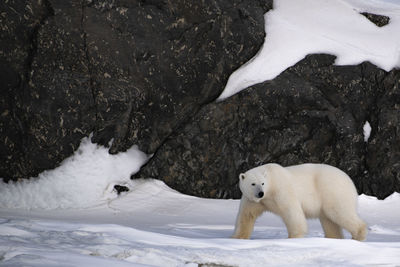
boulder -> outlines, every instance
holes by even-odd
[[[379,15],[367,12],[362,12],[361,14],[364,16],[378,27],[382,27],[388,24],[389,24],[390,20],[389,16]]]
[[[222,102],[214,102],[222,91],[230,74],[255,55],[262,45],[265,37],[263,14],[272,8],[272,0],[214,0],[210,1],[122,0],[59,0],[25,1],[10,0],[1,2],[0,55],[0,175],[5,181],[32,177],[45,170],[54,168],[77,149],[83,137],[92,135],[92,141],[107,146],[112,154],[124,151],[136,143],[142,151],[154,155],[135,177],[152,177],[161,179],[174,188],[184,193],[205,197],[228,198],[241,196],[236,181],[239,173],[268,162],[275,162],[285,165],[313,162],[327,163],[341,168],[352,177],[360,193],[366,193],[383,198],[400,189],[399,95],[400,71],[395,69],[388,73],[367,62],[354,66],[336,66],[332,55],[310,55],[272,80],[253,86]],[[380,27],[389,22],[383,15],[363,14]],[[373,127],[368,141],[362,132],[367,121]]]
[[[395,191],[399,191],[398,153],[399,149],[398,118],[399,71],[386,72],[369,63],[365,63],[355,66],[334,66],[335,57],[328,55],[311,55],[285,71],[275,79],[251,87],[221,102],[204,106],[196,116],[182,128],[180,132],[170,136],[153,157],[135,177],[158,177],[172,187],[184,193],[206,197],[229,198],[237,198],[241,196],[237,185],[239,173],[269,162],[276,162],[286,166],[309,162],[330,164],[339,167],[352,177],[360,193],[371,194],[383,198]],[[372,124],[372,135],[368,142],[364,141],[363,127],[367,120]]]
[[[53,168],[75,151],[83,137],[93,133],[93,142],[110,146],[110,153],[117,153],[137,144],[146,153],[154,153],[165,139],[177,129],[203,105],[212,101],[219,95],[230,73],[252,57],[262,45],[265,33],[263,15],[272,5],[272,1],[230,1],[216,0],[207,2],[151,0],[146,1],[82,0],[63,0],[23,1],[10,0],[1,3],[2,19],[0,50],[1,90],[0,149],[0,175],[5,180],[31,177],[47,169]]]

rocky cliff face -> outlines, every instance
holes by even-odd
[[[220,94],[230,73],[254,55],[264,41],[264,26],[263,13],[272,7],[271,3],[260,1],[168,1],[162,0],[140,1],[98,1],[62,0],[26,1],[10,0],[1,3],[1,47],[0,61],[1,85],[0,155],[1,159],[0,176],[6,179],[34,176],[46,169],[53,168],[78,147],[81,138],[93,132],[93,141],[105,145],[114,139],[109,153],[118,153],[137,143],[146,153],[154,153],[165,140],[203,105],[212,101]]]
[[[335,57],[327,55],[312,55],[287,70],[273,80],[252,87],[220,103],[212,103],[202,108],[199,113],[178,132],[170,137],[138,175],[144,177],[159,177],[175,188],[198,195],[217,197],[239,197],[240,193],[236,185],[239,173],[268,162],[276,162],[287,165],[310,162],[331,164],[344,170],[352,177],[360,192],[376,195],[383,198],[399,188],[399,169],[400,165],[396,163],[400,158],[398,137],[400,112],[398,104],[399,97],[400,71],[385,72],[369,63],[364,63],[357,66],[333,66]],[[372,125],[372,134],[366,143],[362,129],[367,120]]]
[[[394,191],[400,191],[400,70],[394,70],[388,73],[368,63],[352,66],[333,66],[334,57],[329,55],[312,55],[287,70],[275,79],[252,87],[222,102],[214,101],[222,91],[230,73],[256,54],[264,40],[264,13],[272,8],[272,1],[252,0],[236,1],[169,1],[165,0],[135,1],[86,1],[70,0],[24,1],[10,0],[1,3],[0,79],[1,85],[0,110],[0,176],[8,180],[34,176],[46,169],[54,168],[77,148],[81,138],[93,133],[92,141],[105,145],[111,144],[109,153],[117,153],[137,144],[141,150],[154,155],[135,177],[155,177],[161,179],[174,188],[185,193],[208,197],[239,197],[237,178],[239,173],[263,163],[276,162],[286,165],[307,162],[322,162],[334,165],[346,171],[354,180],[360,192],[371,194],[384,198]],[[363,135],[363,126],[367,120],[373,128],[367,143]]]

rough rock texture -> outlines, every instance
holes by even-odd
[[[400,69],[389,73],[378,88],[379,95],[376,100],[372,108],[373,112],[370,116],[373,130],[371,138],[366,151],[366,165],[370,174],[364,178],[363,187],[370,189],[366,193],[375,194],[382,198],[394,191],[400,192]]]
[[[263,16],[264,10],[257,1],[132,1],[123,1],[117,5],[94,1],[86,10],[83,22],[87,33],[88,52],[93,74],[97,112],[97,128],[94,135],[93,141],[105,144],[114,138],[110,152],[115,153],[136,144],[146,153],[153,153],[168,136],[203,105],[215,99],[220,93],[230,73],[255,54],[264,40],[264,23]],[[106,54],[107,61],[102,60]]]
[[[272,8],[272,0],[214,0],[208,1],[162,0],[8,0],[0,3],[0,174],[4,180],[32,177],[44,170],[53,168],[76,150],[82,137],[93,134],[92,142],[110,146],[110,153],[117,153],[137,144],[141,150],[154,156],[135,177],[154,177],[164,180],[172,187],[185,193],[208,197],[239,197],[237,178],[239,173],[263,163],[276,162],[286,165],[308,162],[324,162],[337,166],[350,174],[361,192],[375,195],[382,198],[395,191],[400,191],[400,70],[393,70],[389,74],[368,63],[352,66],[333,66],[334,57],[327,55],[311,55],[273,80],[254,86],[220,103],[213,102],[223,89],[229,74],[257,53],[265,38],[263,14]],[[368,143],[364,141],[363,126],[367,120],[373,127]],[[386,18],[366,15],[371,20],[381,25]]]
[[[82,137],[87,136],[93,131],[93,142],[107,145],[113,139],[110,153],[116,153],[136,144],[147,153],[154,153],[163,141],[203,105],[215,99],[220,93],[230,73],[253,56],[265,40],[263,13],[272,7],[272,1],[184,1],[150,0],[146,1],[110,0],[99,1],[62,0],[24,1],[10,0],[1,2],[0,57],[1,88],[0,107],[0,176],[6,180],[34,176],[46,169],[53,168],[76,149]]]
[[[168,139],[136,177],[158,177],[174,188],[184,192],[201,196],[224,198],[241,196],[237,185],[239,173],[268,162],[277,162],[284,165],[289,165],[307,162],[326,163],[339,167],[351,176],[360,192],[375,195],[383,199],[394,191],[400,191],[399,153],[400,135],[400,115],[399,96],[400,70],[393,71],[389,74],[369,63],[364,63],[357,66],[333,66],[335,57],[327,55],[312,55],[285,71],[275,79],[252,87],[220,103],[213,103],[203,107],[199,113],[177,133]],[[367,144],[364,140],[363,126],[367,120],[372,124],[372,134]]]
[[[90,88],[90,77],[85,58],[85,45],[81,25],[82,15],[80,3],[76,2],[61,2],[53,7],[49,1],[15,1],[2,2],[1,54],[0,72],[5,75],[1,82],[1,114],[0,127],[1,131],[0,168],[0,176],[6,179],[30,177],[46,169],[54,168],[59,162],[74,151],[79,145],[81,138],[87,135],[92,131],[94,123],[94,110],[93,97]]]
[[[364,13],[360,13],[363,15],[373,23],[379,27],[382,27],[388,24],[389,24],[390,18],[387,16],[374,14],[366,12],[362,12]]]

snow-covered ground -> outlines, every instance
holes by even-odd
[[[127,183],[131,191],[107,201],[99,201],[99,205],[80,209],[32,210],[0,209],[0,266],[141,266],[217,266],[362,266],[369,265],[400,266],[400,194],[396,193],[382,201],[364,195],[359,198],[361,215],[369,224],[369,233],[366,242],[360,242],[349,239],[343,240],[325,239],[321,228],[317,220],[309,221],[309,234],[307,238],[297,239],[287,239],[286,229],[279,218],[271,214],[265,214],[258,220],[251,240],[238,240],[229,238],[233,231],[239,200],[224,200],[202,199],[181,194],[169,188],[158,180],[138,180]]]
[[[274,8],[265,14],[265,24],[266,38],[263,46],[255,57],[231,74],[227,84],[218,100],[222,100],[231,96],[250,86],[264,81],[273,79],[286,69],[300,61],[308,54],[325,53],[337,56],[335,64],[340,65],[353,65],[368,61],[387,71],[400,67],[400,0],[394,0],[290,0],[274,0]],[[362,11],[390,17],[389,25],[378,27],[361,14]]]
[[[60,167],[40,174],[38,179],[7,184],[0,181],[0,266],[246,266],[362,266],[369,265],[400,266],[400,194],[396,193],[382,201],[363,195],[359,197],[359,213],[369,225],[369,233],[366,242],[350,241],[348,232],[345,240],[323,239],[323,232],[317,220],[309,221],[309,236],[301,239],[287,239],[286,228],[279,218],[271,214],[265,214],[258,220],[251,240],[237,240],[229,238],[233,231],[239,200],[223,200],[203,199],[181,194],[169,188],[160,181],[150,179],[130,181],[130,174],[137,172],[149,157],[133,147],[124,153],[109,155],[106,148],[93,144],[85,137],[76,153],[62,163]],[[400,41],[400,2],[396,0],[275,0],[274,9],[265,15],[267,36],[265,44],[258,55],[232,75],[223,94],[220,99],[226,98],[252,84],[272,78],[310,53],[330,53],[338,56],[336,64],[354,64],[368,60],[386,70],[399,66]],[[390,25],[379,28],[360,15],[361,10],[390,16]],[[116,183],[130,187],[129,192],[118,195],[113,188]],[[366,141],[371,131],[366,123],[364,130]]]
[[[352,241],[346,232],[346,240],[325,239],[318,220],[309,220],[309,233],[306,239],[287,239],[286,229],[280,218],[267,212],[258,220],[251,240],[237,240],[229,238],[233,230],[240,200],[225,200],[203,199],[181,194],[167,187],[163,182],[151,179],[130,181],[130,173],[137,171],[148,157],[134,148],[117,155],[109,155],[105,148],[91,143],[88,138],[84,138],[77,152],[56,169],[41,174],[39,179],[7,184],[0,182],[0,266],[138,266],[142,264],[146,266],[307,266],[313,265],[334,266],[354,266],[375,265],[396,266],[400,265],[400,194],[396,193],[382,201],[363,195],[359,197],[361,217],[369,224],[369,233],[366,242]],[[126,185],[131,191],[118,195],[113,188],[115,184]]]

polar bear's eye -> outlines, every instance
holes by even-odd
[[[255,186],[255,183],[250,184],[253,186]]]
[[[261,184],[264,185],[264,183]]]

